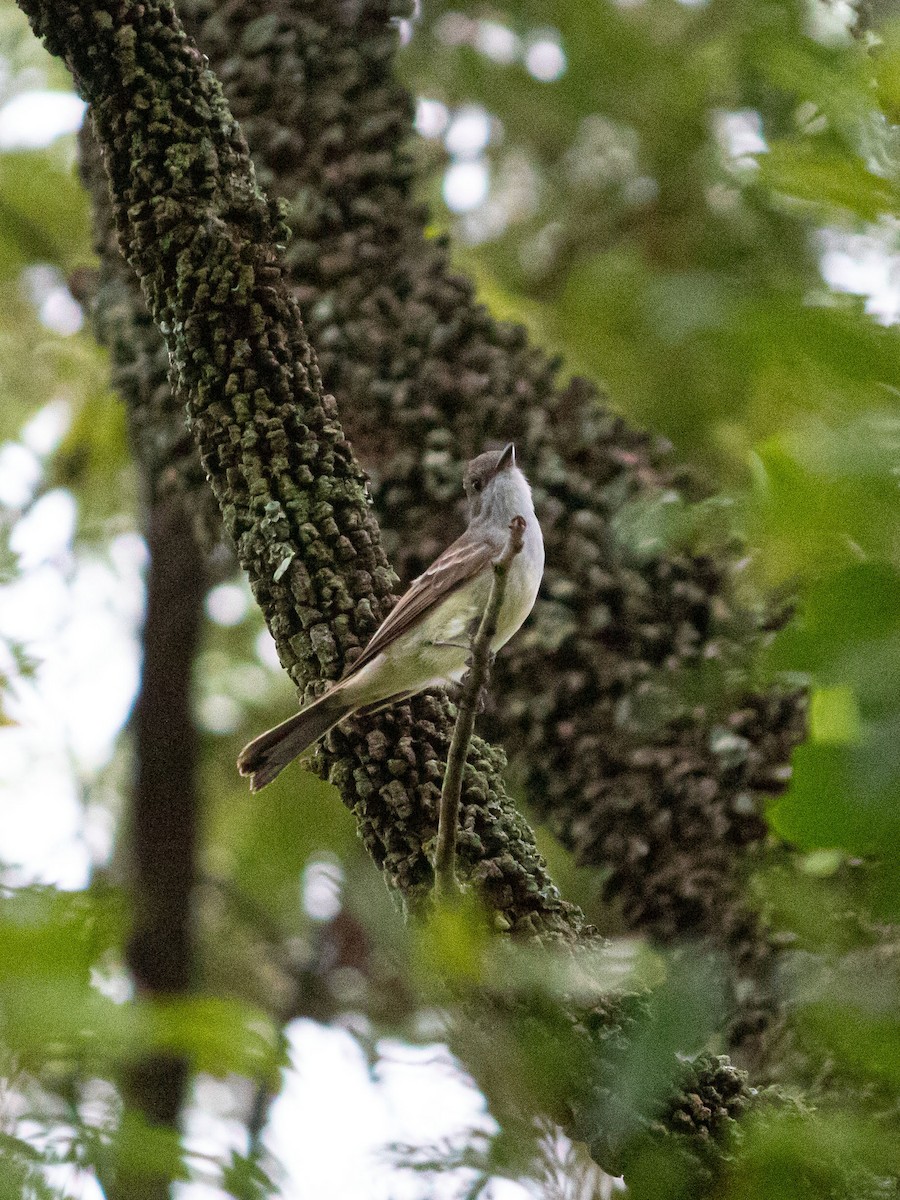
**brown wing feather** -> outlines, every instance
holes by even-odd
[[[395,639],[404,633],[425,613],[479,573],[497,557],[498,550],[480,539],[474,540],[467,531],[446,549],[425,572],[413,581],[366,646],[361,654],[348,669],[344,677],[348,677],[385,650]]]

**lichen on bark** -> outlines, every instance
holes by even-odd
[[[367,497],[364,478],[338,421],[334,400],[326,395],[276,248],[286,235],[278,212],[259,189],[242,136],[201,56],[185,38],[169,0],[104,0],[87,6],[75,0],[21,0],[36,30],[67,63],[87,100],[105,161],[119,241],[167,343],[175,392],[186,404],[191,431],[232,539],[272,631],[284,665],[300,689],[311,679],[334,676],[386,613],[395,583]],[[448,701],[440,694],[426,694],[413,703],[333,738],[321,760],[356,817],[369,850],[389,879],[414,906],[431,881],[426,847],[434,831],[434,806],[450,729]],[[508,930],[566,944],[592,942],[579,910],[561,900],[537,852],[530,830],[503,793],[503,753],[475,740],[463,800],[460,862]],[[613,1003],[599,1032],[601,1045],[621,1034]],[[728,1068],[737,1095],[746,1093],[738,1074]],[[707,1142],[713,1128],[695,1134]]]

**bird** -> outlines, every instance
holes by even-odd
[[[467,669],[472,635],[486,607],[494,576],[493,565],[505,550],[512,518],[521,517],[525,522],[522,551],[512,559],[491,650],[494,654],[519,630],[533,608],[544,570],[544,544],[527,478],[518,467],[513,442],[500,451],[486,451],[468,463],[463,480],[470,518],[466,529],[405,592],[341,678],[290,718],[255,738],[241,751],[236,765],[255,793],[270,783],[289,764],[345,718],[373,712],[436,685],[459,683]]]

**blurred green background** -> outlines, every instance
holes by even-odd
[[[714,499],[715,515],[744,540],[747,591],[771,589],[797,606],[793,621],[772,642],[763,671],[811,686],[811,738],[796,754],[791,788],[768,812],[775,850],[746,886],[785,944],[782,986],[793,1050],[778,1078],[797,1114],[750,1122],[720,1194],[733,1198],[897,1194],[900,1036],[900,357],[894,325],[900,315],[900,11],[810,0],[550,0],[486,5],[425,0],[401,62],[417,101],[418,156],[435,229],[455,234],[458,264],[477,279],[483,302],[565,357],[566,369],[601,380],[615,409],[668,437]],[[240,1197],[276,1194],[281,1169],[257,1144],[205,1156],[123,1113],[114,1083],[123,1065],[160,1046],[185,1053],[200,1076],[277,1093],[286,1059],[285,1024],[295,1017],[349,1028],[374,1065],[385,1037],[426,1044],[449,1037],[436,968],[478,983],[496,968],[465,922],[413,936],[403,925],[357,841],[351,819],[324,784],[298,773],[251,799],[232,769],[239,745],[293,702],[241,581],[214,588],[195,687],[203,738],[204,832],[200,908],[202,995],[164,1009],[131,998],[121,952],[128,921],[121,863],[129,763],[126,717],[137,674],[142,560],[137,494],[121,410],[67,285],[73,271],[92,262],[87,206],[76,177],[71,134],[33,149],[36,89],[69,90],[66,74],[40,50],[13,4],[0,8],[0,666],[3,899],[0,903],[0,1136],[5,1140],[0,1195],[59,1195],[148,1155],[178,1175]],[[524,1194],[554,1196],[552,1172],[599,1195],[611,1185],[545,1130],[509,1133],[502,1097],[491,1094],[491,1131],[433,1152],[401,1148],[386,1195],[432,1195],[437,1167],[451,1196],[508,1176]],[[622,976],[657,986],[663,1041],[689,1051],[716,1044],[714,1003],[699,1015],[697,987],[680,986],[678,965],[624,941],[617,949]],[[595,879],[543,837],[558,883],[607,929]],[[631,1182],[634,1195],[682,1195],[677,1164],[647,1160]],[[658,544],[686,537],[682,506],[673,494],[645,518]],[[655,1059],[638,1051],[620,1086],[654,1093]],[[531,1087],[528,1047],[505,1059],[508,1091]],[[692,1014],[699,1045],[677,1043]],[[302,1178],[283,1194],[305,1196]]]

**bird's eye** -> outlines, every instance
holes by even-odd
[[[476,493],[481,493],[483,486],[483,482],[480,480],[475,480],[472,485],[473,489]]]

